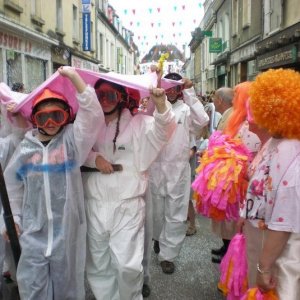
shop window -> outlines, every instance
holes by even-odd
[[[10,87],[12,86],[14,82],[22,82],[22,65],[21,54],[16,52],[12,50],[6,50],[6,54],[7,74],[7,83]]]
[[[35,58],[28,56],[27,55],[25,59],[26,61],[26,69],[31,71],[27,73],[27,82],[26,84],[27,90],[31,91],[41,84],[46,80],[47,72],[47,61]]]

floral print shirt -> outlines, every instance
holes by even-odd
[[[242,208],[242,216],[250,220],[254,226],[262,228],[267,227],[271,230],[293,232],[300,233],[300,141],[296,140],[280,139],[271,138],[265,145],[261,151],[252,163],[249,169],[250,179],[245,203]]]

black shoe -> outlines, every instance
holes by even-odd
[[[213,263],[220,264],[222,260],[223,257],[212,257],[211,260]]]
[[[226,252],[226,250],[224,244],[221,248],[217,249],[213,249],[211,250],[211,254],[220,256],[224,256]]]
[[[158,254],[160,251],[159,241],[155,240],[154,239],[154,244],[153,248],[155,253]]]
[[[166,261],[162,261],[160,264],[162,268],[162,271],[167,274],[171,274],[174,273],[175,269],[175,266],[173,262]]]
[[[149,297],[151,292],[149,285],[145,284],[143,284],[142,291],[142,296],[145,298]]]

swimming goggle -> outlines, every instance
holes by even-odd
[[[69,113],[66,111],[62,109],[58,108],[55,108],[51,109],[44,109],[39,111],[34,114],[33,119],[38,128],[44,128],[51,124],[55,126],[61,126],[67,123],[69,117]]]
[[[96,90],[97,97],[100,102],[103,102],[104,100],[104,99],[108,102],[112,104],[118,102],[121,98],[121,94],[120,92],[115,90],[116,91],[106,91]]]

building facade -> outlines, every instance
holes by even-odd
[[[84,49],[84,35],[83,31],[84,23],[83,6],[81,0],[55,0],[51,1],[43,0],[0,0],[0,80],[11,86],[15,82],[24,82],[27,92],[29,92],[44,81],[61,65],[68,65],[102,72],[113,71],[121,73],[133,74],[136,70],[138,50],[132,41],[132,37],[129,31],[115,22],[117,18],[115,12],[106,0],[91,0],[89,7],[88,26],[90,37],[90,49]]]
[[[201,62],[195,60],[195,64],[194,69],[201,68],[202,94],[223,86],[228,86],[232,87],[241,82],[248,80],[253,80],[258,73],[273,68],[291,68],[300,71],[300,7],[297,0],[291,0],[287,1],[277,0],[206,0],[204,4],[205,13],[199,27],[199,32],[201,32],[200,45],[195,45],[195,39],[193,36],[190,44],[191,52],[196,52],[197,47],[201,47]],[[210,36],[205,35],[210,32]]]

